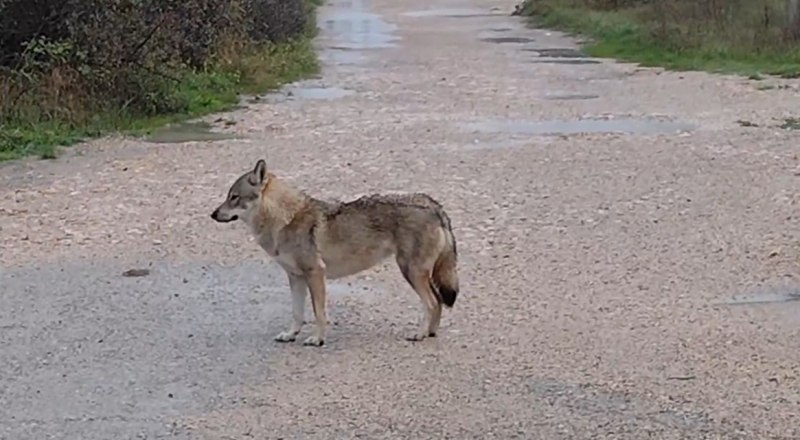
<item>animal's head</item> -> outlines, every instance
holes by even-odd
[[[241,218],[248,218],[260,204],[261,194],[265,180],[268,178],[266,164],[264,160],[258,160],[253,170],[244,174],[235,181],[229,190],[225,201],[211,214],[211,218],[220,223],[232,222]]]

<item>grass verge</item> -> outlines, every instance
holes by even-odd
[[[758,80],[763,75],[775,75],[788,78],[800,78],[800,48],[788,46],[776,41],[775,46],[740,44],[714,33],[712,23],[707,26],[708,31],[693,38],[690,43],[668,38],[658,37],[658,24],[641,18],[641,10],[594,10],[576,3],[559,0],[539,0],[524,2],[521,15],[528,16],[533,25],[561,30],[588,37],[591,41],[585,44],[584,49],[591,56],[638,63],[646,67],[663,67],[671,70],[700,71],[744,75]],[[680,24],[675,26],[680,34]]]
[[[0,123],[0,162],[34,155],[44,158],[55,158],[60,147],[68,146],[87,139],[117,132],[133,135],[143,135],[166,124],[183,121],[200,116],[228,110],[238,104],[240,94],[259,94],[317,73],[320,68],[312,43],[316,28],[295,41],[253,49],[243,54],[239,54],[203,71],[187,71],[180,76],[174,85],[177,98],[186,103],[184,112],[146,117],[131,115],[122,110],[93,114],[85,123],[75,124],[55,119],[45,120],[31,120],[17,119]]]

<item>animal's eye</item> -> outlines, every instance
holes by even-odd
[[[237,195],[233,195],[230,197],[230,201],[235,203],[236,202],[239,200],[239,196]]]

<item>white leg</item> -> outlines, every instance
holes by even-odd
[[[308,295],[308,284],[304,277],[293,275],[289,275],[289,280],[292,297],[292,309],[293,319],[289,330],[282,332],[275,337],[275,340],[279,342],[290,342],[295,341],[304,324],[304,312],[306,296]]]
[[[422,304],[422,313],[417,331],[411,335],[406,337],[407,340],[414,341],[420,341],[431,334],[431,329],[434,328],[434,320],[436,317],[436,307],[438,304],[435,294],[431,291],[428,275],[424,273],[423,274],[411,277],[412,285],[420,297]]]
[[[418,326],[419,326],[417,331],[406,338],[407,340],[412,341],[420,341],[424,339],[429,334],[429,330],[431,325],[432,318],[432,314],[430,309],[427,304],[422,304],[422,314]]]
[[[440,324],[442,312],[442,305],[438,303],[437,299],[437,304],[433,311],[433,313],[431,321],[428,332],[428,337],[435,337],[437,336]]]
[[[315,317],[316,323],[315,334],[309,337],[304,341],[304,345],[311,346],[322,346],[325,342],[325,332],[327,323],[326,302],[327,302],[326,293],[325,276],[323,268],[315,268],[310,271],[308,280]]]

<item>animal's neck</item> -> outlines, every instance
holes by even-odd
[[[301,192],[285,184],[276,178],[273,174],[269,174],[267,181],[262,190],[262,201],[255,219],[256,226],[262,228],[279,229],[289,224],[295,215],[303,207],[306,197]]]

